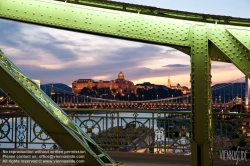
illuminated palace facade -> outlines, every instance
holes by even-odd
[[[136,93],[136,88],[133,82],[126,80],[125,79],[124,75],[121,71],[118,75],[118,77],[116,80],[106,81],[100,80],[97,82],[91,79],[79,79],[73,82],[72,85],[72,92],[74,93],[78,93],[84,88],[93,89],[91,88],[95,87],[98,89],[105,88],[109,88],[113,93],[114,94],[112,95],[120,93],[119,94],[123,95],[126,93],[124,92],[133,93],[137,94]]]
[[[178,82],[177,86],[172,86],[170,81],[170,77],[168,77],[168,83],[167,87],[173,89],[181,90],[182,92],[182,94],[190,94],[190,90],[188,87],[184,86],[181,86]]]

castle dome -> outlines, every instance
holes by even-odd
[[[118,79],[124,79],[124,75],[121,71],[118,75]]]

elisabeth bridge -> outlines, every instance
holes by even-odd
[[[191,70],[190,74],[191,90],[190,96],[176,97],[169,99],[136,102],[128,101],[124,102],[108,100],[107,105],[140,105],[181,104],[191,107],[190,111],[153,110],[109,109],[101,109],[100,114],[92,114],[89,108],[80,108],[79,104],[99,104],[101,99],[89,97],[85,98],[85,102],[77,103],[77,97],[70,103],[57,100],[58,104],[46,94],[1,51],[0,56],[0,87],[10,99],[14,101],[18,106],[10,109],[21,108],[23,112],[9,112],[1,113],[1,132],[0,136],[2,163],[15,162],[11,160],[5,160],[2,153],[8,153],[10,148],[16,150],[30,150],[35,148],[38,143],[43,150],[38,153],[45,153],[47,148],[56,146],[71,156],[75,164],[92,166],[105,165],[122,165],[121,160],[126,166],[136,156],[140,158],[135,165],[153,164],[163,161],[171,165],[186,164],[196,166],[219,165],[230,165],[223,160],[230,157],[223,152],[235,150],[244,152],[245,156],[249,155],[250,139],[249,113],[242,112],[234,113],[213,111],[214,104],[221,103],[213,101],[211,85],[211,61],[217,61],[231,63],[246,75],[247,81],[250,76],[250,19],[185,12],[126,3],[100,0],[0,0],[0,18],[10,20],[72,31],[116,38],[171,47],[185,53],[190,56]],[[67,110],[70,104],[87,113],[78,113],[73,110],[67,115]],[[245,108],[249,107],[249,89],[247,84],[245,100]],[[30,162],[43,161],[35,159],[42,156],[33,154],[34,160],[25,160]],[[240,164],[249,165],[249,161],[241,159]],[[167,155],[171,153],[177,153],[181,156]],[[53,148],[53,153],[58,153],[57,148]],[[228,107],[224,99],[224,107]],[[188,98],[186,104],[184,98]],[[217,159],[221,154],[221,160]]]

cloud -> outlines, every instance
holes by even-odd
[[[190,65],[180,64],[171,64],[167,65],[161,67],[175,68],[189,67],[190,67]]]
[[[101,79],[104,80],[112,80],[117,78],[117,74],[121,71],[125,74],[125,78],[132,81],[147,81],[157,84],[163,84],[169,75],[176,80],[181,80],[180,84],[185,81],[189,86],[190,63],[190,57],[179,51],[169,47],[160,46],[122,40],[67,31],[26,24],[22,24],[10,21],[0,20],[1,36],[0,44],[1,48],[12,61],[31,78],[38,79],[43,83],[60,83],[71,84],[74,80],[82,78],[91,78],[97,81]],[[232,72],[238,69],[229,64],[212,62],[212,71],[216,74],[221,73],[226,70]],[[216,76],[212,78],[220,79],[222,77]]]

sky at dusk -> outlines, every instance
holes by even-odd
[[[125,79],[138,83],[148,82],[166,85],[168,76],[170,76],[172,85],[180,84],[190,87],[190,61],[189,56],[172,48],[161,46],[140,43],[110,38],[49,28],[10,21],[0,19],[0,49],[25,73],[31,78],[41,80],[41,83],[63,83],[70,85],[74,80],[88,78],[96,80],[112,80],[116,79],[119,72],[121,71],[125,74]],[[173,0],[120,0],[124,2],[152,6],[176,10],[210,14],[231,16],[236,17],[250,18],[250,0],[244,0]],[[213,84],[230,81],[244,76],[234,65],[225,63],[212,62],[212,80]]]

